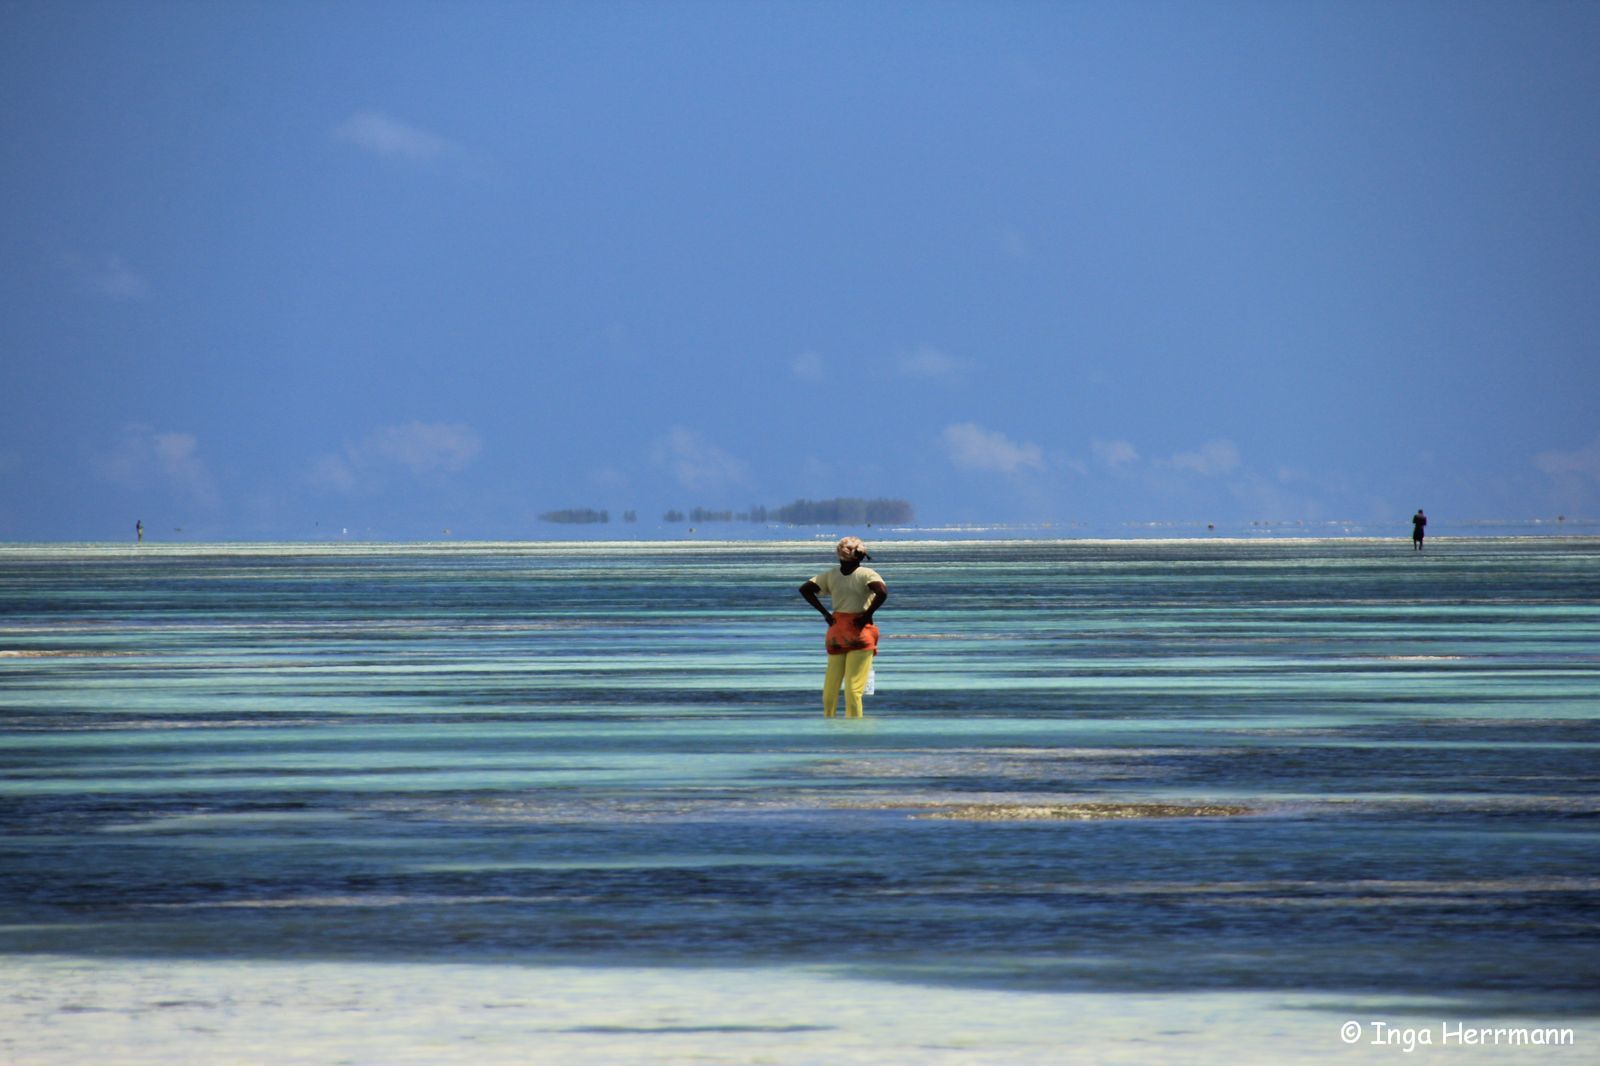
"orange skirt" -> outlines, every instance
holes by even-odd
[[[827,629],[825,636],[825,645],[829,655],[842,655],[852,651],[869,650],[876,654],[879,636],[878,626],[869,623],[859,629],[855,623],[858,613],[834,612],[834,624]]]

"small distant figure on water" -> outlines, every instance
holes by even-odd
[[[143,530],[142,519],[140,520],[136,520],[136,543],[142,544],[143,536]]]
[[[872,619],[888,598],[887,586],[877,572],[861,564],[871,558],[861,539],[846,536],[835,545],[839,566],[820,573],[800,586],[799,593],[823,616],[829,626],[825,635],[827,666],[822,693],[824,716],[835,717],[841,681],[846,691],[846,717],[863,717],[862,703],[880,634]],[[833,610],[829,611],[819,599],[819,593],[829,596]]]
[[[1412,519],[1413,529],[1412,538],[1415,550],[1419,551],[1423,550],[1423,545],[1427,520],[1423,511],[1420,507]]]

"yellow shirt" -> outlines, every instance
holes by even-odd
[[[811,579],[823,593],[831,598],[832,608],[834,612],[860,613],[866,610],[875,595],[868,587],[870,583],[882,583],[882,579],[877,572],[863,565],[848,575],[842,574],[838,567],[825,571]]]

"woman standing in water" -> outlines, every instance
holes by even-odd
[[[823,690],[823,709],[826,717],[835,717],[839,690],[842,680],[846,691],[846,717],[863,717],[862,698],[880,635],[872,617],[888,598],[887,587],[877,572],[862,565],[870,557],[862,540],[846,536],[835,545],[839,566],[825,571],[800,586],[799,592],[829,623],[825,638],[828,661]],[[832,613],[820,602],[819,593],[829,595],[833,609]]]

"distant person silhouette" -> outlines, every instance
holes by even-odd
[[[143,536],[143,531],[142,520],[136,520],[136,534],[137,542],[142,544]]]
[[[1412,519],[1413,527],[1412,538],[1415,550],[1419,551],[1423,550],[1423,545],[1427,520],[1423,511],[1420,507]]]

